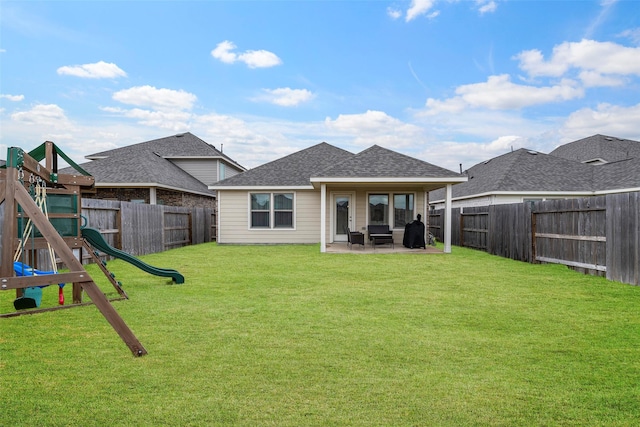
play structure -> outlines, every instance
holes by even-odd
[[[81,193],[94,190],[94,178],[76,164],[50,141],[27,153],[16,147],[8,147],[6,168],[0,169],[0,204],[4,209],[0,271],[0,290],[17,290],[14,305],[17,312],[0,315],[6,317],[89,304],[95,305],[136,357],[148,353],[82,265],[82,252],[86,252],[99,267],[117,292],[118,297],[111,300],[127,298],[127,294],[100,258],[100,251],[107,255],[122,259],[149,273],[170,278],[176,283],[184,283],[184,277],[175,270],[153,267],[126,253],[110,246],[96,229],[81,226]],[[42,289],[53,285],[59,288],[59,306],[40,308],[42,297]],[[58,174],[58,160],[59,156],[76,170],[77,174]],[[72,284],[72,304],[64,305],[64,284]],[[82,302],[83,291],[90,297],[91,303]],[[64,272],[58,271],[58,263],[64,264]]]

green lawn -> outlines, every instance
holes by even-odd
[[[319,246],[221,246],[206,243],[141,258],[152,265],[177,269],[187,277],[185,285],[172,285],[169,280],[147,274],[119,260],[107,265],[122,282],[131,299],[112,303],[150,354],[136,359],[94,306],[0,320],[0,426],[9,426],[443,426],[536,426],[636,426],[640,419],[640,288],[575,273],[561,266],[525,264],[455,247],[449,255],[319,254]],[[11,312],[14,292],[0,292],[0,312]],[[112,293],[98,269],[91,265],[89,271],[105,291]],[[45,288],[45,305],[57,302],[57,287]]]

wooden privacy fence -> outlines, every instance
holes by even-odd
[[[515,204],[460,208],[452,209],[452,244],[479,249],[495,255],[532,263],[544,262],[564,264],[576,270],[591,274],[604,275],[609,279],[640,286],[640,192],[633,192],[584,198],[553,200]],[[430,212],[429,224],[430,232],[443,241],[443,210]]]
[[[215,232],[215,212],[207,208],[193,208],[156,205],[94,199],[82,199],[82,214],[86,219],[86,226],[99,229],[110,245],[136,256],[164,251],[170,249],[188,245],[214,241],[216,237]]]

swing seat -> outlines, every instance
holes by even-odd
[[[42,289],[48,285],[43,286],[29,287],[24,289],[23,296],[14,300],[14,306],[16,310],[40,307],[42,296]],[[14,264],[14,271],[19,276],[31,276],[44,275],[57,274],[55,271],[46,271],[38,270],[23,263],[16,261]],[[61,283],[57,286],[63,288],[65,284]]]
[[[29,287],[24,289],[23,296],[14,300],[14,306],[16,310],[20,310],[40,307],[41,302],[42,298],[42,289],[39,287]]]

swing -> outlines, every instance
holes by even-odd
[[[25,259],[24,247],[31,234],[32,241],[32,255],[34,251],[35,230],[31,218],[27,221],[27,225],[24,226],[24,216],[22,219],[23,229],[22,238],[14,256],[14,271],[17,276],[31,276],[57,274],[57,264],[55,258],[55,253],[51,245],[47,242],[48,252],[53,271],[44,271],[31,267],[24,263]],[[40,307],[42,296],[42,288],[49,286],[49,285],[24,288],[22,296],[14,299],[14,308],[17,310]],[[46,202],[46,185],[39,176],[35,181],[33,175],[30,176],[30,189],[36,204],[48,219],[48,212]],[[64,292],[63,294],[64,283],[59,283],[59,304],[64,306]],[[23,261],[17,261],[21,256]]]

